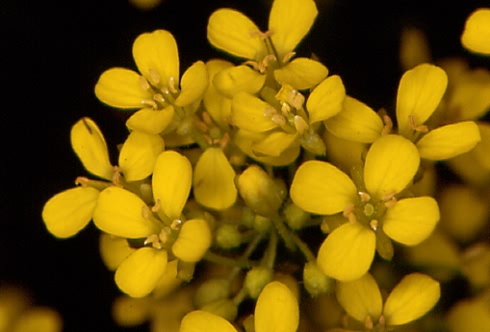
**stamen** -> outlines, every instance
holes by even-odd
[[[291,111],[291,107],[286,102],[282,102],[284,103],[281,103],[281,111],[283,114],[283,115],[287,116]]]
[[[229,136],[228,132],[225,132],[222,138],[219,142],[219,147],[220,145],[221,149],[225,149],[230,142],[231,141],[230,134]]]
[[[151,234],[151,235],[147,237],[148,238],[144,241],[144,245],[152,244],[151,245],[152,247],[156,249],[160,249],[162,248],[161,244],[159,240],[159,236],[158,236],[155,234]]]
[[[158,103],[163,103],[165,102],[165,98],[160,94],[158,93],[153,95],[153,99]]]
[[[112,181],[113,185],[120,187],[122,187],[122,176],[121,171],[119,166],[113,166],[113,170]]]
[[[149,73],[150,83],[156,86],[160,83],[160,76],[157,71],[152,68],[150,68],[148,72]]]
[[[417,125],[415,124],[415,120],[413,114],[410,114],[409,117],[409,124],[412,129],[418,132],[425,133],[427,133],[429,130],[427,126],[425,125]]]
[[[303,134],[309,127],[308,123],[300,116],[299,115],[295,115],[294,118],[294,124],[295,128],[299,134]]]
[[[383,121],[385,124],[382,130],[382,135],[388,135],[391,131],[393,127],[393,122],[389,116],[387,115],[383,115]]]
[[[151,88],[150,84],[148,82],[144,76],[140,76],[139,78],[139,82],[140,86],[143,91],[149,91]]]
[[[171,229],[176,231],[177,230],[179,229],[182,223],[182,220],[180,219],[177,219],[173,220],[170,226]]]
[[[374,325],[371,317],[369,315],[367,316],[366,317],[364,321],[364,327],[369,331],[373,329]]]
[[[141,213],[144,219],[150,219],[151,212],[149,208],[147,207],[149,206],[143,205],[141,211]]]
[[[161,230],[158,237],[161,242],[163,244],[167,242],[169,238],[169,232],[168,228],[165,228]]]
[[[171,93],[175,94],[178,93],[178,89],[176,85],[176,81],[174,77],[170,77],[168,83],[168,87]]]
[[[371,228],[375,231],[377,231],[378,223],[379,222],[375,219],[372,219],[369,224]]]
[[[355,216],[354,211],[355,208],[353,204],[349,204],[343,211],[343,216],[347,218],[351,223],[357,222],[357,220]]]
[[[394,197],[393,197],[389,200],[385,201],[384,205],[388,208],[390,208],[396,205],[397,201],[398,200]]]
[[[159,198],[157,198],[155,204],[151,209],[151,211],[156,213],[157,212],[161,209],[161,203]]]
[[[295,56],[296,52],[290,52],[288,53],[283,56],[282,63],[285,64],[289,62],[291,58]]]
[[[153,100],[143,100],[141,101],[142,105],[143,105],[147,107],[150,107],[155,110],[159,108],[158,107],[157,103]]]
[[[362,202],[366,202],[370,201],[371,197],[369,194],[369,193],[359,191],[358,194],[359,195]]]
[[[83,187],[88,187],[91,180],[86,177],[80,177],[80,176],[76,178],[75,183],[77,185],[81,185]]]

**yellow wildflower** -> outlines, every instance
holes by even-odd
[[[150,33],[144,33],[138,36],[133,44],[133,56],[139,72],[119,67],[109,69],[102,73],[95,87],[95,93],[99,100],[113,107],[130,110],[135,109],[139,110],[128,119],[127,124],[130,129],[137,129],[153,134],[157,134],[165,130],[173,120],[175,111],[179,120],[183,119],[187,113],[195,111],[197,102],[201,99],[208,85],[208,78],[205,64],[201,61],[197,61],[187,69],[180,80],[178,51],[176,42],[172,34],[165,30],[156,30]]]
[[[272,281],[264,287],[259,296],[255,307],[254,324],[256,332],[296,332],[299,324],[299,310],[297,300],[292,291],[285,285],[278,281]],[[237,329],[229,322],[221,317],[205,311],[195,310],[187,314],[183,319],[181,323],[180,332],[193,332],[197,331],[204,332],[237,332]]]
[[[388,237],[406,245],[416,245],[429,236],[439,219],[438,203],[431,197],[410,197],[397,200],[396,196],[410,184],[419,166],[419,157],[415,146],[409,141],[399,135],[388,135],[380,138],[374,142],[367,153],[363,173],[355,182],[347,175],[330,163],[321,161],[306,161],[297,170],[291,185],[290,194],[291,198],[296,205],[309,212],[322,215],[333,215],[341,212],[350,220],[331,232],[320,247],[317,259],[318,265],[327,276],[344,281],[357,279],[368,271],[374,256],[375,248],[384,258],[391,259],[393,249]]]
[[[317,61],[306,58],[298,58],[290,61],[294,55],[293,51],[310,29],[318,13],[315,2],[311,0],[274,0],[270,11],[268,31],[263,33],[248,17],[236,10],[225,8],[217,10],[210,16],[207,29],[207,36],[210,43],[214,46],[234,56],[246,59],[260,73],[268,72],[279,84],[288,84],[299,90],[311,88],[325,78],[328,72],[327,68]],[[239,76],[244,79],[247,76]]]
[[[110,187],[103,190],[100,194],[93,216],[94,223],[101,230],[112,235],[129,239],[143,239],[142,246],[128,256],[117,268],[115,276],[116,283],[122,291],[133,297],[141,297],[145,296],[154,290],[165,271],[168,259],[174,256],[185,262],[194,263],[200,260],[210,245],[211,237],[209,226],[205,220],[199,219],[182,220],[181,212],[190,192],[192,173],[190,162],[184,157],[174,151],[166,151],[161,153],[157,159],[152,177],[153,193],[155,205],[151,210],[141,198],[129,191],[118,187]]]
[[[406,324],[419,318],[428,312],[436,303],[439,299],[440,295],[440,287],[439,283],[428,276],[418,273],[413,273],[405,276],[392,290],[384,302],[379,288],[376,281],[371,274],[367,273],[357,280],[337,283],[336,294],[339,302],[349,315],[358,321],[364,323],[365,331],[371,331],[374,329],[381,331],[389,330],[393,327]]]

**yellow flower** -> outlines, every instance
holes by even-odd
[[[465,25],[464,30],[461,36],[461,42],[463,46],[471,51],[476,53],[480,53],[486,55],[490,55],[490,8],[478,8],[469,15],[466,21]]]
[[[247,16],[233,9],[223,8],[216,11],[210,16],[207,29],[207,36],[210,43],[217,48],[237,57],[246,59],[261,73],[268,71],[276,81],[282,84],[288,84],[299,90],[311,88],[325,78],[328,72],[327,68],[317,61],[306,58],[298,58],[290,61],[294,55],[293,51],[310,29],[318,13],[315,2],[311,0],[275,0],[270,11],[268,32],[261,32],[257,26]]]
[[[371,274],[367,273],[357,280],[337,283],[336,292],[337,298],[339,302],[349,315],[358,321],[364,323],[365,329],[370,332],[374,328],[388,328],[409,323],[419,318],[428,312],[436,303],[440,296],[440,287],[439,283],[428,276],[418,273],[413,273],[405,276],[395,287],[389,294],[383,305],[383,299],[379,288],[376,281]]]
[[[181,213],[190,192],[192,173],[190,162],[183,156],[174,151],[165,151],[158,156],[152,178],[153,192],[155,205],[151,210],[145,202],[137,195],[125,189],[118,187],[109,187],[101,191],[97,204],[93,213],[93,219],[96,226],[106,233],[128,239],[142,240],[140,247],[121,262],[116,271],[115,276],[116,283],[122,291],[133,297],[143,297],[153,291],[164,274],[168,259],[174,256],[185,262],[194,263],[200,260],[211,244],[211,233],[206,220],[198,219],[183,220]]]
[[[109,69],[102,73],[95,87],[95,94],[102,102],[114,107],[124,109],[137,109],[141,111],[135,113],[128,119],[127,124],[130,129],[136,129],[150,133],[157,134],[165,130],[172,121],[175,111],[180,120],[186,111],[193,112],[196,108],[196,102],[200,101],[208,85],[208,78],[205,64],[201,61],[197,61],[187,69],[180,80],[178,51],[176,42],[172,34],[165,30],[156,30],[150,33],[144,33],[138,36],[133,44],[133,56],[139,72],[119,67]]]
[[[296,297],[292,291],[285,285],[278,281],[272,281],[264,287],[259,296],[255,307],[254,324],[256,332],[296,332],[299,324],[299,309]],[[237,329],[229,322],[223,318],[214,314],[200,310],[195,310],[187,314],[183,319],[181,323],[180,332],[237,332]]]
[[[480,141],[480,133],[476,124],[472,121],[467,121],[446,125],[430,130],[425,124],[435,111],[445,93],[448,81],[447,75],[442,68],[428,64],[421,64],[412,69],[405,72],[399,83],[396,106],[396,115],[399,133],[405,137],[415,142],[422,158],[432,160],[445,160],[469,151]]]
[[[393,249],[389,238],[406,245],[416,245],[429,236],[439,219],[438,203],[429,196],[403,198],[397,201],[396,196],[410,184],[418,169],[420,160],[415,145],[399,135],[388,135],[380,138],[374,142],[367,153],[363,173],[355,175],[356,182],[332,164],[321,161],[308,161],[303,163],[296,172],[291,185],[290,194],[292,201],[307,212],[322,215],[333,215],[341,212],[350,220],[331,232],[320,247],[317,259],[318,265],[327,276],[344,281],[357,279],[367,272],[374,257],[375,248],[383,258],[391,259]]]

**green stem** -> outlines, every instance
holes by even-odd
[[[310,262],[316,262],[316,258],[315,256],[308,246],[296,233],[292,232],[290,232],[290,236],[293,241],[298,248],[303,254],[309,263]]]
[[[289,250],[294,251],[296,246],[292,238],[291,239],[291,234],[279,216],[275,216],[271,218],[271,219],[279,235],[280,235],[284,242],[286,246]]]
[[[222,265],[236,267],[242,269],[248,269],[252,266],[251,262],[245,259],[239,259],[231,258],[219,255],[209,251],[204,255],[203,259],[210,262]]]

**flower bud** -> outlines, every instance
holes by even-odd
[[[230,291],[230,286],[228,280],[219,278],[213,278],[205,281],[199,286],[195,293],[194,298],[194,303],[195,307],[200,308],[204,307],[204,306],[217,300],[226,299],[229,295]]]
[[[284,189],[279,186],[276,181],[257,165],[253,164],[247,168],[244,172],[237,177],[237,185],[240,195],[248,206],[256,213],[265,216],[273,215],[279,208],[283,200],[284,194]]]
[[[230,249],[238,247],[241,243],[241,235],[239,231],[235,225],[227,224],[219,226],[216,230],[216,235],[215,242],[218,247],[225,249]]]
[[[273,278],[273,271],[268,268],[259,266],[251,269],[246,275],[244,285],[247,290],[250,297],[256,299],[265,285],[270,282]]]
[[[294,203],[290,202],[285,208],[284,210],[284,214],[286,218],[286,221],[289,227],[294,230],[300,230],[304,225],[307,221],[309,217],[309,213],[300,208],[296,205]]]
[[[228,299],[218,299],[207,304],[200,309],[214,314],[222,317],[231,322],[232,322],[236,319],[238,309],[236,305],[232,300]]]
[[[323,273],[314,262],[309,262],[305,264],[303,271],[303,279],[305,288],[312,297],[316,297],[321,294],[326,293],[330,293],[334,288],[334,281]]]

